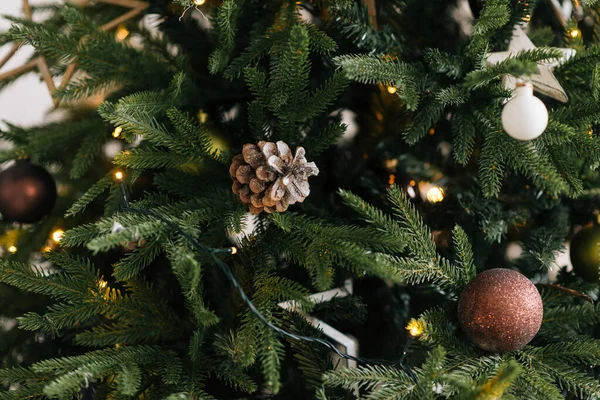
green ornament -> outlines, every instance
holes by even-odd
[[[599,269],[600,265],[600,226],[596,225],[583,229],[573,237],[570,247],[570,257],[575,273],[587,281],[596,283],[600,282],[600,273]]]

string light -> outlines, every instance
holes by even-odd
[[[432,203],[438,203],[444,200],[445,193],[443,189],[437,186],[432,186],[428,191],[426,195],[428,201]]]
[[[233,255],[237,254],[238,250],[236,247],[231,247],[231,254]]]
[[[52,249],[50,246],[45,246],[47,247],[44,247],[42,251],[43,253],[47,253],[53,250]]]
[[[112,133],[112,136],[115,138],[119,138],[122,132],[122,127],[116,127]]]
[[[196,6],[201,6],[205,4],[206,2],[206,0],[193,0],[193,4]]]
[[[581,35],[581,31],[577,28],[575,28],[571,30],[570,29],[569,33],[568,33],[571,38],[575,39],[580,37]]]
[[[198,113],[198,117],[199,121],[203,124],[208,120],[208,115],[204,110],[200,109]]]
[[[413,338],[417,338],[423,335],[423,327],[421,323],[420,324],[418,320],[412,319],[411,319],[405,328]]]
[[[8,252],[12,254],[15,254],[17,251],[17,247],[13,245],[12,244],[9,248],[8,246]]]
[[[116,171],[114,175],[116,180],[118,181],[122,181],[124,177],[124,174],[120,171]]]
[[[435,128],[431,127],[428,132],[428,134],[432,136],[433,135],[435,134]]]
[[[410,186],[412,187],[416,186],[416,182],[415,180],[411,180],[409,183]]]
[[[387,169],[393,169],[397,167],[399,162],[398,163],[398,159],[394,159],[396,158],[392,159],[389,159],[385,161],[385,165]]]
[[[64,233],[65,232],[61,229],[56,229],[52,234],[52,239],[55,243],[59,243],[63,237]]]
[[[397,88],[393,86],[388,86],[387,89],[388,93],[393,94],[395,94],[397,92]]]
[[[388,184],[391,185],[395,184],[395,182],[396,176],[394,174],[390,174],[389,177]]]
[[[125,27],[126,26],[122,24],[118,26],[116,31],[115,34],[117,40],[122,41],[128,37],[130,33],[130,31]]]

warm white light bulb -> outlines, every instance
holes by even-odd
[[[547,127],[548,121],[548,112],[546,107],[542,101],[533,95],[533,86],[529,84],[519,86],[515,89],[513,97],[504,107],[501,115],[502,125],[506,133],[515,139],[525,141],[534,139],[541,135]]]
[[[64,234],[64,231],[61,229],[56,229],[52,234],[52,240],[57,243],[59,243],[61,240]]]

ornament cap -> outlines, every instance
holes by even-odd
[[[516,87],[513,93],[513,98],[515,97],[524,95],[529,96],[533,96],[534,88],[532,83],[530,82],[518,82]]]
[[[530,87],[532,90],[533,88],[533,83],[529,81],[519,80],[516,83],[516,87]]]

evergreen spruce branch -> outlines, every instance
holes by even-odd
[[[92,165],[96,159],[97,155],[101,153],[103,146],[107,140],[107,136],[102,131],[89,133],[83,140],[73,160],[73,164],[70,173],[70,179],[78,179],[82,178]]]
[[[154,361],[156,356],[169,351],[157,346],[140,345],[142,346],[127,346],[120,348],[115,348],[105,349],[88,352],[83,355],[43,360],[33,364],[30,368],[34,373],[41,374],[51,374],[58,375],[70,372],[88,364],[101,363],[106,363],[112,365],[135,360],[142,364],[145,364]]]
[[[503,366],[504,362],[501,356],[497,355],[493,355],[478,357],[473,357],[466,355],[459,355],[455,353],[450,353],[447,362],[444,367],[444,373],[446,373],[451,380],[456,379],[457,382],[471,381],[469,383],[481,381],[491,374],[497,374]]]
[[[270,95],[268,87],[268,78],[266,72],[260,70],[256,67],[249,67],[244,70],[244,75],[245,81],[254,96],[256,101],[263,107],[267,107],[269,103]]]
[[[116,165],[128,168],[141,169],[147,169],[178,168],[190,163],[193,161],[189,156],[182,155],[166,150],[153,150],[141,148],[134,148],[134,149],[119,153],[115,157],[113,161]]]
[[[224,73],[225,78],[232,80],[240,77],[245,69],[250,65],[255,65],[268,52],[272,45],[272,41],[276,42],[281,39],[284,32],[268,31],[267,34],[256,37],[252,39],[249,46],[242,54],[232,61],[230,65],[226,69]]]
[[[44,387],[44,394],[51,398],[62,398],[66,395],[73,395],[79,391],[82,382],[88,382],[94,378],[101,378],[118,373],[122,365],[130,364],[135,365],[147,365],[160,359],[169,353],[159,348],[144,346],[128,347],[117,349],[100,350],[79,356],[43,361],[33,365],[32,370],[42,372],[46,371],[56,373],[57,377]]]
[[[219,41],[219,46],[211,55],[209,59],[209,70],[213,75],[221,71],[226,67],[229,60],[229,56],[235,45],[235,32],[237,28],[237,20],[240,16],[243,5],[243,1],[226,0],[220,5],[214,18],[215,26],[215,34]]]
[[[155,116],[163,112],[170,107],[174,106],[174,101],[175,95],[171,95],[167,93],[159,91],[148,91],[144,92],[137,92],[120,98],[114,105],[114,113],[120,115],[131,113],[146,115],[151,116]]]
[[[180,143],[174,144],[168,146],[174,151],[178,151],[183,152],[185,147],[191,156],[199,157],[203,159],[219,162],[224,164],[225,160],[221,157],[217,151],[212,150],[212,143],[207,130],[202,126],[198,126],[191,120],[189,116],[178,109],[172,107],[167,110],[167,116],[181,137]]]
[[[415,144],[426,135],[430,128],[438,122],[444,110],[444,105],[435,98],[431,97],[427,97],[416,112],[415,116],[412,122],[403,133],[403,137],[408,144],[413,145]]]
[[[469,92],[465,90],[458,86],[448,86],[448,87],[441,89],[435,93],[435,97],[436,101],[440,103],[444,108],[450,106],[457,106],[462,104],[466,102],[469,98]]]
[[[557,255],[564,250],[564,238],[569,234],[563,229],[550,229],[542,226],[541,228],[533,230],[523,242],[523,255],[528,265],[544,271],[549,271],[553,267]]]
[[[308,135],[303,144],[303,146],[311,156],[316,156],[322,153],[328,149],[334,144],[337,143],[344,134],[348,126],[344,124],[331,122],[316,135]]]
[[[579,172],[573,162],[573,152],[565,152],[563,146],[553,146],[548,149],[548,153],[550,161],[557,169],[560,175],[564,180],[568,186],[568,197],[576,198],[583,194],[584,186],[583,180],[579,177]]]
[[[472,354],[473,346],[465,341],[458,338],[456,334],[455,322],[453,322],[449,312],[439,307],[434,307],[424,312],[416,321],[423,330],[423,334],[418,340],[431,347],[439,345],[447,349],[452,349],[463,356]]]
[[[278,393],[281,387],[281,377],[280,373],[281,369],[281,359],[283,359],[285,353],[283,344],[277,339],[274,332],[263,325],[259,325],[258,332],[258,337],[257,341],[259,346],[258,357],[260,361],[262,372],[266,380],[267,387],[275,393]]]
[[[304,101],[308,95],[307,89],[309,81],[310,64],[308,59],[309,53],[309,38],[307,30],[301,25],[297,25],[292,28],[287,42],[276,56],[271,58],[270,76],[277,79],[271,79],[269,87],[271,95],[270,107],[278,119],[282,136],[291,142],[298,133],[298,124],[304,120],[304,116],[307,110]]]
[[[506,160],[504,154],[504,141],[497,130],[487,121],[487,125],[484,131],[484,143],[479,161],[478,176],[481,183],[482,189],[484,196],[489,198],[498,196],[502,185],[506,164]],[[483,121],[482,116],[478,120]]]
[[[465,112],[461,110],[457,110],[457,112],[453,114],[451,121],[451,125],[453,140],[453,151],[454,159],[460,164],[464,166],[468,163],[472,155],[475,145],[476,135],[476,131],[473,119]]]
[[[299,304],[304,311],[309,311],[314,307],[314,303],[309,300],[310,291],[294,281],[281,277],[268,274],[258,274],[254,279],[255,294],[265,300],[275,304],[285,301],[293,300]]]
[[[110,317],[110,323],[97,326],[76,336],[75,340],[77,344],[85,346],[98,347],[130,345],[145,343],[151,343],[162,340],[174,340],[181,337],[185,329],[181,328],[186,324],[175,316],[166,302],[152,287],[142,282],[130,281],[126,286],[128,295],[119,300],[118,307],[110,307],[104,314]]]
[[[93,303],[62,303],[51,306],[46,313],[42,315],[32,312],[27,313],[18,318],[19,326],[23,330],[36,331],[40,330],[55,335],[59,334],[60,330],[73,327],[88,320],[93,317],[102,313],[103,309],[103,305],[95,302]]]
[[[294,358],[303,374],[305,379],[309,385],[315,388],[322,387],[323,383],[322,377],[325,372],[333,369],[332,361],[327,355],[327,350],[324,348],[318,348],[308,343],[300,341],[291,341],[290,339],[289,343],[294,354]],[[307,322],[305,318],[296,313],[289,313],[284,314],[284,321],[289,327],[290,332],[298,335],[309,336],[320,338],[324,337],[321,330],[314,327]]]
[[[401,39],[390,26],[386,25],[379,30],[374,29],[371,23],[367,6],[363,3],[354,2],[353,7],[345,7],[337,8],[334,13],[335,21],[334,25],[341,33],[346,38],[352,41],[357,47],[367,52],[378,53],[384,53],[392,51],[398,51],[398,47],[402,47]]]
[[[354,80],[367,84],[374,84],[378,83],[399,88],[398,89],[397,95],[405,101],[409,110],[415,110],[420,100],[420,94],[419,83],[423,79],[422,75],[416,66],[396,60],[382,59],[381,57],[366,55],[344,55],[333,58],[336,65],[342,69],[348,78]]]
[[[561,122],[557,120],[550,120],[546,129],[543,135],[538,138],[537,141],[545,146],[549,147],[554,146],[559,146],[564,147],[564,145],[568,145],[572,142],[572,138],[577,134],[573,127],[565,123]]]
[[[537,347],[529,346],[521,351],[528,357],[542,360],[550,363],[556,361],[574,365],[582,364],[587,365],[600,365],[600,342],[597,340],[589,339],[573,341],[565,341],[549,344],[543,347]],[[587,305],[593,310],[593,306]]]
[[[67,35],[58,35],[38,25],[34,26],[14,25],[9,29],[9,33],[14,40],[20,42],[30,45],[35,48],[38,52],[61,62],[68,62],[77,49],[78,41],[73,39]]]
[[[255,139],[259,141],[264,140],[267,138],[270,131],[269,122],[269,118],[264,107],[259,103],[261,102],[257,99],[251,101],[248,105],[249,123],[253,135]]]
[[[0,369],[0,382],[7,383],[5,382],[16,383],[22,383],[34,381],[42,381],[47,379],[44,375],[35,373],[29,369],[21,367],[14,367],[8,368]]]
[[[588,328],[599,320],[594,307],[587,303],[579,305],[569,305],[549,307],[544,311],[544,322],[540,330],[539,335],[552,340],[559,340],[563,341],[566,339],[579,337]]]
[[[474,261],[473,251],[467,234],[458,224],[453,230],[453,234],[454,250],[458,266],[461,270],[461,279],[458,283],[463,284],[457,288],[460,289],[475,277],[476,271],[476,267]]]
[[[336,387],[340,387],[351,390],[357,387],[364,390],[371,391],[377,390],[379,385],[384,387],[391,385],[393,389],[396,393],[396,397],[390,397],[400,399],[416,390],[417,386],[410,376],[400,369],[386,366],[369,365],[365,366],[360,366],[356,368],[348,368],[331,371],[324,374],[323,379],[326,386]]]
[[[392,252],[397,251],[397,240],[393,235],[381,230],[379,232],[375,231],[371,228],[361,228],[350,225],[333,225],[317,219],[290,213],[282,214],[273,214],[272,218],[279,228],[287,233],[301,238],[302,243],[306,244],[314,242],[318,242],[329,249],[333,247],[332,243],[340,243],[342,242],[353,243],[379,251],[388,251]]]
[[[68,84],[64,87],[56,89],[53,93],[54,98],[67,101],[80,100],[84,99],[98,93],[106,92],[113,88],[125,84],[125,76],[116,72],[111,75],[106,75],[98,77],[87,77],[70,80]]]
[[[388,190],[387,195],[388,199],[394,206],[395,215],[400,219],[401,226],[406,229],[405,237],[407,238],[407,245],[412,254],[424,260],[433,260],[437,259],[436,246],[429,228],[425,225],[421,217],[416,210],[405,193],[397,185],[392,185]]]
[[[335,52],[338,48],[336,41],[329,36],[324,32],[318,29],[315,25],[311,23],[303,22],[303,25],[307,31],[309,35],[310,43],[310,48],[311,52],[315,52],[321,55],[327,55]]]
[[[552,375],[557,382],[559,387],[583,398],[594,398],[600,396],[600,385],[595,377],[588,375],[573,367],[559,363],[553,363],[550,366],[548,363],[544,363],[536,367],[541,368],[545,368],[551,376]]]
[[[116,380],[117,386],[117,391],[122,394],[132,396],[136,394],[139,390],[141,386],[142,382],[142,372],[138,365],[131,363],[127,363],[129,364],[122,365]]]
[[[445,386],[447,377],[443,370],[446,363],[446,351],[441,346],[437,346],[429,352],[423,364],[415,368],[415,372],[419,378],[419,383],[416,389],[417,397],[426,398],[432,395],[431,391],[438,385],[442,386],[442,393],[443,391],[443,386]]]
[[[97,237],[100,232],[95,224],[83,224],[69,230],[65,232],[61,241],[61,247],[76,247],[84,245],[93,239]]]
[[[163,234],[164,228],[164,224],[159,221],[149,221],[133,225],[124,225],[125,229],[119,232],[107,234],[97,237],[87,242],[87,248],[91,250],[96,254],[100,252],[105,252],[124,243],[137,242],[145,238],[148,239],[156,239]]]
[[[219,322],[219,318],[211,311],[206,306],[203,298],[202,275],[202,270],[200,264],[189,250],[187,250],[184,243],[180,241],[174,246],[169,246],[167,253],[174,274],[178,280],[182,291],[186,299],[186,305],[196,322],[198,326],[211,326]]]
[[[526,398],[534,400],[565,400],[561,390],[555,385],[552,378],[546,371],[530,368],[523,368],[524,372],[517,377],[515,384],[510,390],[519,398]]]
[[[508,22],[510,17],[509,8],[509,1],[505,0],[492,0],[484,3],[484,5],[473,27],[473,33],[474,37],[487,35],[504,26]]]
[[[471,394],[478,398],[482,398],[500,396],[504,399],[511,400],[509,399],[518,400],[518,398],[505,393],[507,390],[521,373],[522,369],[518,363],[514,360],[509,360],[501,365],[495,376],[494,376],[486,382],[478,386],[476,392]]]
[[[392,269],[393,273],[393,281],[401,283],[416,285],[424,283],[431,283],[445,288],[454,289],[464,286],[467,282],[465,282],[465,277],[461,276],[462,272],[445,259],[437,257],[433,259],[421,259],[417,257],[396,257],[380,254],[377,259],[381,263]]]
[[[468,89],[475,90],[486,86],[497,80],[503,75],[511,75],[517,77],[536,74],[538,73],[537,61],[523,60],[515,58],[508,58],[496,64],[487,65],[482,69],[472,71],[466,75],[463,85]]]
[[[105,325],[94,327],[92,330],[81,333],[76,336],[75,342],[81,346],[103,348],[101,347],[129,345],[144,343],[150,343],[163,340],[169,340],[173,338],[176,333],[176,329],[169,329],[165,330],[164,326],[156,324],[136,325],[134,326],[126,324],[115,324],[113,325]]]
[[[161,243],[157,241],[152,241],[144,246],[136,248],[121,259],[114,266],[113,276],[120,281],[127,281],[140,273],[145,268],[151,264],[164,250],[164,249]]]
[[[36,266],[23,263],[12,262],[5,260],[0,260],[0,282],[5,283],[25,291],[49,296],[56,299],[78,302],[86,299],[88,295],[87,290],[88,282],[73,277],[67,274],[61,273],[51,274]]]
[[[35,399],[41,399],[44,387],[47,384],[44,382],[38,382],[34,383],[28,383],[13,390],[4,391],[0,391],[0,400],[12,400]]]
[[[346,205],[350,207],[356,212],[368,223],[372,224],[379,230],[388,234],[392,237],[397,238],[397,251],[400,252],[404,250],[408,239],[406,234],[399,224],[381,210],[371,205],[359,197],[348,191],[342,190],[340,189],[339,193]]]
[[[427,49],[425,55],[425,59],[430,68],[432,68],[435,72],[443,74],[451,78],[457,79],[465,74],[465,60],[460,56],[442,52],[437,49]]]
[[[325,112],[333,103],[337,98],[348,86],[348,82],[344,75],[336,71],[333,76],[327,80],[317,89],[306,98],[303,109],[306,110],[305,120],[309,120]]]
[[[547,154],[542,147],[531,142],[525,143],[515,140],[510,140],[506,139],[504,148],[507,155],[507,160],[513,169],[532,180],[535,185],[552,195],[557,195],[569,192],[568,184],[558,171],[555,165],[552,164]]]

